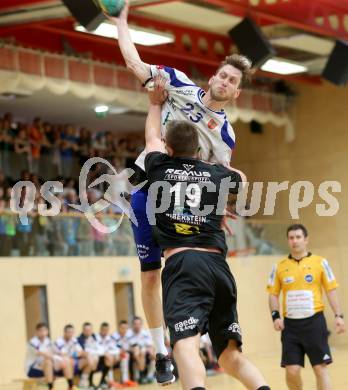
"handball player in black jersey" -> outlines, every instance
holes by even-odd
[[[199,354],[200,336],[208,331],[219,363],[226,373],[235,377],[248,389],[254,390],[269,389],[262,375],[255,366],[250,363],[241,352],[242,338],[237,312],[237,293],[235,281],[226,261],[227,246],[221,224],[229,192],[237,193],[239,188],[246,179],[243,173],[221,165],[208,163],[198,160],[198,136],[194,125],[187,121],[173,121],[169,124],[164,143],[161,139],[160,130],[161,105],[165,96],[163,81],[158,79],[154,91],[149,93],[151,103],[146,124],[146,150],[145,169],[148,177],[149,195],[147,207],[149,221],[153,221],[153,236],[163,251],[166,262],[162,275],[163,310],[166,325],[170,332],[170,338],[182,385],[185,390],[205,389],[205,369]]]

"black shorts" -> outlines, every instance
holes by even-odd
[[[328,331],[325,318],[322,312],[319,312],[311,317],[303,319],[291,319],[285,318],[284,323],[284,329],[281,336],[282,344],[282,357],[281,366],[284,367],[288,365],[299,365],[304,367],[304,355],[307,354],[312,366],[320,364],[328,364],[332,363],[332,358],[328,342]]]
[[[238,322],[237,307],[237,292],[235,282],[224,256],[220,254],[191,250],[175,254],[169,258],[162,273],[163,307],[165,321],[170,331],[170,338],[172,347],[178,340],[208,332],[215,352],[218,359],[227,346],[230,339],[236,341],[238,348],[242,345],[241,331]]]

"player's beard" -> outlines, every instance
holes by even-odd
[[[227,98],[226,95],[222,95],[217,92],[213,86],[210,91],[211,96],[214,101],[223,102],[228,102],[230,99]]]

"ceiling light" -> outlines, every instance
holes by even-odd
[[[166,44],[174,42],[174,36],[171,34],[155,32],[147,29],[140,29],[130,28],[130,33],[133,43],[140,44],[146,46],[150,46]],[[87,31],[83,26],[79,25],[75,27],[75,30],[86,33],[88,33],[105,37],[118,39],[118,31],[116,26],[108,22],[104,22],[99,25],[97,29],[93,31]]]
[[[287,61],[274,59],[269,59],[261,68],[261,70],[278,74],[286,75],[306,72],[308,70],[307,67]]]
[[[100,113],[100,114],[103,113],[107,113],[109,111],[109,107],[105,105],[99,105],[95,107],[94,110],[97,114]]]

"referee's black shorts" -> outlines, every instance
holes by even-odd
[[[242,346],[242,340],[236,307],[237,301],[237,292],[235,282],[224,256],[220,254],[193,250],[187,250],[169,257],[162,273],[163,307],[165,320],[170,332],[171,345],[174,345],[178,340],[194,336],[198,333],[205,334],[208,330],[215,353],[218,358],[227,346],[230,339],[235,340],[238,347]]]
[[[294,319],[284,318],[284,329],[281,336],[282,344],[282,357],[281,366],[284,367],[288,365],[299,365],[304,367],[304,356],[307,355],[310,361],[312,366],[323,364],[328,364],[332,363],[332,358],[328,342],[328,334],[329,334],[325,318],[322,312],[320,312],[308,318],[302,319]]]

